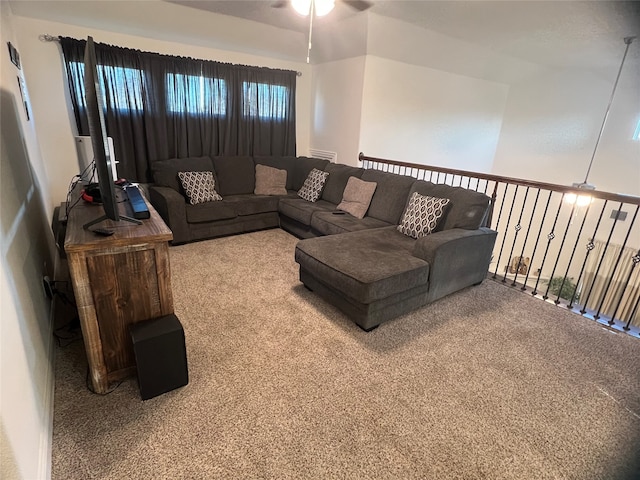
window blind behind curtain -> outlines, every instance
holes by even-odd
[[[159,160],[202,156],[269,155],[296,156],[295,106],[296,72],[158,54],[96,43],[98,73],[106,104],[105,118],[108,136],[113,137],[119,175],[133,181],[152,182],[150,163]],[[60,40],[78,134],[89,135],[84,96],[84,49],[86,41],[61,36]]]

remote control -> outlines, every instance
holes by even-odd
[[[90,230],[94,233],[98,235],[105,236],[109,236],[113,235],[115,231],[113,230],[108,229],[104,228],[97,228],[93,230]]]

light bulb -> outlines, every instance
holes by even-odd
[[[565,201],[569,204],[574,204],[579,207],[583,207],[589,205],[592,201],[592,197],[589,195],[578,195],[574,193],[569,193],[565,195]]]
[[[291,0],[291,4],[295,11],[301,15],[307,16],[310,14],[311,4],[312,0]]]
[[[329,13],[333,9],[335,4],[335,0],[314,0],[314,4],[315,14],[320,17],[325,15]]]

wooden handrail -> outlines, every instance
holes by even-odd
[[[595,190],[587,190],[569,186],[529,180],[517,178],[449,168],[391,160],[367,156],[360,152],[358,160],[362,161],[375,162],[407,168],[437,172],[448,174],[481,179],[498,183],[506,183],[541,189],[554,191],[565,194],[570,193],[581,195],[588,195],[594,198],[636,205],[640,205],[640,196],[635,196]]]

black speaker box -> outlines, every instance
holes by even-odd
[[[188,373],[184,332],[182,325],[174,314],[165,316],[133,324],[130,329],[136,362],[139,386],[142,399],[146,400],[188,384]]]

